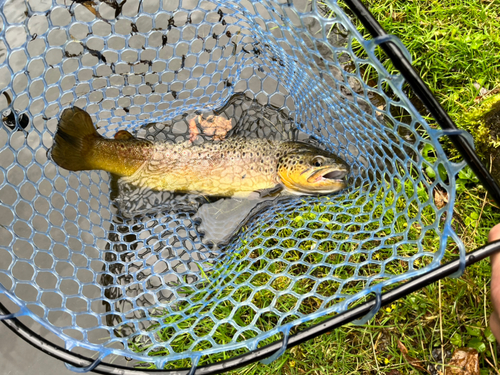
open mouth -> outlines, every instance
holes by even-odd
[[[327,180],[339,182],[342,182],[344,178],[348,173],[348,171],[346,170],[334,170],[325,169],[318,171],[315,173],[310,177],[309,176],[308,182],[318,182],[322,180]]]
[[[322,176],[323,178],[328,179],[338,180],[342,179],[347,175],[347,171],[342,171],[338,170],[336,171],[332,171],[327,173]]]

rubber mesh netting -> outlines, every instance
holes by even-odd
[[[375,55],[378,40],[364,40],[346,10],[333,1],[227,1],[165,0],[25,1],[0,1],[0,105],[3,121],[0,131],[0,296],[17,316],[29,316],[66,347],[101,359],[111,355],[149,362],[160,368],[177,359],[211,360],[244,353],[266,343],[286,336],[301,324],[344,311],[368,295],[438,266],[448,243],[462,249],[451,228],[456,166],[449,162],[439,144],[440,133],[427,125],[402,91],[403,77],[389,74]],[[210,198],[140,190],[112,181],[105,171],[69,172],[55,165],[49,155],[60,112],[73,104],[89,112],[102,135],[110,137],[123,128],[139,137],[180,143],[192,136],[195,123],[199,142],[214,142],[225,137],[238,136],[305,140],[341,156],[351,167],[346,190],[327,196],[280,197],[261,201]]]

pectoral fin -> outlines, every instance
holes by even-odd
[[[246,191],[240,192],[236,192],[230,197],[235,198],[254,200],[258,199],[275,197],[279,195],[284,189],[284,185],[279,184],[271,188],[262,189],[250,192]]]
[[[274,197],[278,196],[282,191],[284,189],[284,185],[283,184],[279,184],[275,186],[274,187],[265,189],[258,190],[255,192],[259,194],[259,198]]]

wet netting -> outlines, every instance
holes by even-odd
[[[360,25],[358,12],[334,1],[87,0],[0,1],[0,202],[0,318],[30,342],[66,362],[70,369],[131,374],[140,369],[167,369],[183,365],[201,373],[227,369],[271,356],[273,360],[287,347],[332,328],[330,317],[339,325],[366,315],[367,319],[389,298],[396,299],[395,286],[421,275],[435,275],[446,249],[459,253],[461,259],[445,272],[463,271],[468,261],[463,245],[451,228],[456,174],[462,165],[450,163],[438,140],[444,135],[454,138],[468,163],[477,160],[465,138],[459,131],[431,129],[403,92],[404,75],[392,73],[375,57],[382,48],[407,64],[407,52],[395,37],[379,35],[367,25],[374,38],[365,40],[354,25]],[[258,199],[219,198],[139,189],[100,171],[69,172],[53,163],[50,152],[61,111],[74,105],[88,112],[102,135],[111,139],[119,130],[127,130],[139,138],[167,142],[221,142],[231,137],[305,141],[340,156],[350,167],[346,189],[324,196],[271,196]]]

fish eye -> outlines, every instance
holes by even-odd
[[[319,167],[323,165],[324,159],[321,157],[315,157],[312,161],[312,165],[316,167]]]

